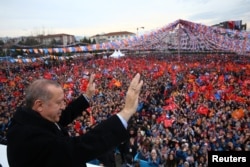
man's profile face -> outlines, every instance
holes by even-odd
[[[53,85],[49,86],[48,85],[48,90],[52,92],[52,98],[45,101],[43,101],[42,107],[42,111],[40,112],[41,116],[48,120],[52,122],[59,122],[62,110],[65,109],[64,93],[62,88],[61,87],[57,87]]]

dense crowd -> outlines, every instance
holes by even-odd
[[[0,74],[0,136],[0,140],[4,145],[7,141],[5,136],[11,119],[17,107],[22,106],[25,88],[35,79],[42,78],[57,80],[63,87],[65,91],[65,99],[68,104],[86,89],[89,74],[95,72],[96,92],[91,103],[91,107],[67,127],[70,136],[82,135],[94,126],[119,111],[123,108],[125,93],[132,77],[138,72],[142,75],[144,83],[140,96],[137,112],[129,123],[130,139],[123,143],[110,153],[111,157],[118,154],[122,157],[122,163],[129,162],[128,157],[133,157],[135,161],[144,161],[154,166],[179,167],[200,167],[207,166],[208,151],[250,151],[250,58],[233,55],[209,55],[168,55],[127,56],[119,59],[105,58],[95,58],[87,60],[77,59],[46,63],[37,61],[32,63],[20,64],[2,63]],[[99,157],[95,163],[111,163],[107,157]]]

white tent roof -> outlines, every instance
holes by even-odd
[[[120,52],[122,51],[118,50],[119,51],[115,50],[111,56],[110,54],[110,57],[115,58],[119,58],[124,56],[126,55]]]

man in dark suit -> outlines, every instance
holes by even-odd
[[[54,81],[50,80],[40,79],[33,82],[28,88],[26,92],[26,106],[17,110],[7,133],[7,156],[10,167],[73,167],[86,166],[85,163],[113,149],[128,138],[127,123],[130,118],[136,111],[138,104],[138,98],[143,83],[140,79],[140,74],[137,74],[132,80],[127,91],[124,108],[117,114],[102,122],[85,134],[81,136],[74,137],[70,137],[65,129],[66,126],[70,123],[86,109],[89,107],[89,99],[93,96],[95,89],[94,74],[91,74],[87,88],[86,93],[76,99],[67,106],[64,101],[64,93],[61,85]]]

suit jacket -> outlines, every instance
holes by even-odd
[[[76,137],[70,137],[64,127],[74,120],[77,116],[81,115],[82,111],[90,106],[83,96],[81,96],[70,104],[62,113],[59,123],[61,130],[53,123],[43,118],[36,112],[30,109],[24,108],[18,109],[13,118],[7,133],[7,156],[10,167],[72,167],[85,166],[85,163],[114,148],[129,137],[128,132],[123,125],[117,115],[115,115],[102,122],[86,134]]]

